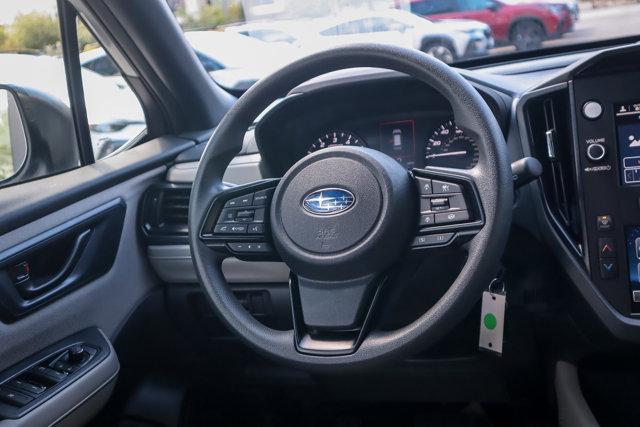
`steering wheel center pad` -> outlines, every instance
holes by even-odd
[[[279,254],[295,273],[309,278],[327,280],[344,280],[382,271],[391,265],[405,251],[410,238],[410,231],[417,225],[411,220],[414,216],[416,195],[409,173],[398,163],[389,157],[372,149],[356,147],[336,147],[320,151],[301,160],[288,171],[277,187],[271,208],[271,225],[274,242]]]

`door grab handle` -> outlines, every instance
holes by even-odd
[[[77,235],[73,243],[69,256],[59,271],[52,277],[48,278],[43,281],[35,279],[27,281],[18,285],[20,293],[26,298],[33,298],[55,287],[64,281],[72,272],[76,266],[87,244],[92,233],[92,229],[87,229]]]

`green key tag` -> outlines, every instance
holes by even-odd
[[[506,295],[503,293],[499,293],[488,291],[484,291],[482,298],[481,321],[479,339],[479,347],[502,355],[504,330],[504,323],[506,303]]]

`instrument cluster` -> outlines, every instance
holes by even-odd
[[[380,120],[367,126],[359,125],[366,132],[366,138],[361,136],[347,127],[327,129],[315,134],[314,138],[307,142],[303,154],[309,154],[325,148],[336,146],[359,146],[372,148],[380,151],[388,155],[409,169],[429,166],[446,167],[461,169],[471,169],[477,164],[479,155],[477,143],[456,126],[455,122],[451,119],[436,122],[426,119],[429,123],[419,123],[414,117],[405,119]]]

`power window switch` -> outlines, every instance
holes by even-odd
[[[20,393],[9,388],[4,386],[0,386],[0,400],[17,407],[22,407],[26,405],[34,399],[27,395]]]
[[[39,394],[45,391],[46,387],[42,385],[38,385],[27,382],[17,378],[12,380],[7,384],[18,390],[28,392],[35,394]]]
[[[37,366],[29,370],[29,373],[38,379],[42,380],[46,382],[52,382],[57,383],[65,379],[69,375],[65,372],[60,372],[50,368],[43,366]]]

